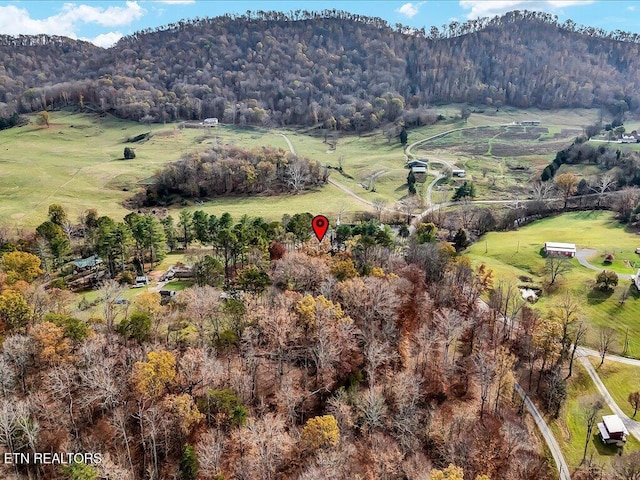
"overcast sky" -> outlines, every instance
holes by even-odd
[[[457,0],[440,1],[434,0],[419,1],[369,0],[341,1],[319,0],[292,1],[280,0],[267,1],[247,0],[160,0],[100,1],[88,0],[75,2],[69,1],[0,1],[0,33],[13,35],[46,33],[84,39],[103,47],[110,47],[121,37],[141,29],[160,26],[186,18],[213,16],[229,13],[243,13],[249,10],[277,10],[286,12],[297,9],[315,10],[339,9],[365,15],[381,17],[391,24],[401,23],[417,28],[443,25],[455,20],[460,22],[473,18],[491,16],[518,9],[540,10],[558,15],[560,22],[570,18],[579,24],[602,28],[608,31],[622,30],[640,33],[640,0],[621,1],[601,0]]]

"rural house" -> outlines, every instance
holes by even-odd
[[[614,444],[620,446],[625,442],[629,433],[624,424],[619,416],[614,414],[615,415],[607,415],[602,417],[602,422],[597,424],[601,439],[606,444]]]
[[[545,242],[544,247],[545,254],[548,256],[566,256],[571,258],[575,257],[576,252],[576,248],[575,244],[570,243],[550,242]]]
[[[72,263],[74,270],[74,274],[80,273],[82,272],[91,271],[95,269],[103,263],[103,261],[98,255],[93,255],[84,259],[75,259]]]
[[[421,159],[408,161],[405,166],[407,168],[412,169],[416,167],[422,167],[426,168],[428,164],[428,160],[425,158]]]

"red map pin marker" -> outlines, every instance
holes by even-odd
[[[321,242],[325,235],[328,229],[329,225],[329,221],[326,216],[322,215],[316,215],[312,220],[312,227],[319,242]]]

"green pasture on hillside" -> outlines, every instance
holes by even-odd
[[[637,264],[640,259],[634,252],[640,244],[640,236],[630,231],[614,219],[613,213],[600,211],[569,213],[538,221],[514,231],[489,233],[482,237],[465,252],[475,264],[484,263],[493,270],[496,281],[510,282],[521,286],[532,285],[543,288],[546,277],[544,273],[545,259],[542,254],[544,242],[549,241],[575,243],[579,249],[592,249],[597,251],[590,260],[594,266],[601,267],[605,253],[613,253],[616,258],[612,266],[621,273],[634,274],[638,269],[626,267],[625,262]],[[605,293],[594,289],[595,279],[598,272],[581,266],[577,260],[572,259],[572,270],[557,282],[557,287],[550,293],[544,294],[534,307],[544,312],[569,290],[581,307],[581,314],[591,326],[587,338],[589,345],[597,346],[599,326],[610,326],[616,329],[619,340],[615,346],[615,351],[621,352],[623,335],[629,330],[629,356],[640,357],[640,296],[629,280],[620,279],[619,284],[612,293]],[[629,291],[629,298],[621,305],[619,300],[624,290]]]
[[[334,150],[324,140],[324,135],[317,129],[285,129],[243,128],[227,125],[209,129],[180,129],[178,124],[142,124],[118,119],[108,115],[103,116],[57,111],[51,113],[51,124],[49,128],[33,124],[0,132],[0,224],[31,228],[44,221],[49,203],[60,203],[74,220],[84,209],[95,207],[103,214],[119,219],[129,212],[121,205],[144,185],[164,164],[178,160],[184,153],[201,151],[216,145],[233,145],[250,148],[268,145],[284,149],[289,149],[281,134],[287,134],[299,156],[306,156],[332,167],[331,178],[369,202],[381,198],[390,206],[407,195],[405,156],[397,138],[389,142],[381,130],[361,135],[340,133]],[[206,202],[206,209],[211,212],[229,211],[235,215],[247,213],[278,220],[284,214],[308,211],[346,217],[371,207],[334,186],[326,186],[316,191],[297,196],[263,197],[223,197]],[[553,131],[552,125],[579,126],[589,124],[598,112],[594,110],[570,110],[554,111],[522,110],[506,107],[497,112],[492,108],[476,109],[466,124],[455,118],[463,105],[448,105],[436,109],[449,120],[434,125],[409,129],[409,143],[455,128],[482,125],[499,125],[525,119],[538,118]],[[125,138],[152,131],[153,135],[147,142],[125,143]],[[122,160],[124,146],[135,147],[136,160]],[[444,138],[445,149],[456,149],[455,138]],[[468,165],[470,172],[476,179],[475,166]],[[487,191],[485,195],[500,195],[499,191]],[[170,208],[175,212],[185,205],[175,205]],[[431,156],[431,148],[424,148],[425,156]],[[199,207],[194,202],[187,202],[186,206]],[[343,169],[342,174],[336,170],[341,164]],[[463,162],[474,160],[460,157]],[[484,167],[478,163],[478,172]]]
[[[618,406],[631,418],[634,413],[634,409],[628,401],[629,394],[633,392],[640,391],[640,367],[607,360],[600,366],[600,359],[595,357],[588,357],[592,364],[597,370],[598,375]],[[640,410],[635,418],[640,420]]]
[[[575,364],[573,377],[568,381],[567,400],[561,410],[559,418],[554,420],[549,418],[547,420],[562,450],[569,467],[573,471],[579,466],[583,455],[587,429],[582,406],[582,400],[596,394],[597,390],[584,368],[580,364]],[[587,450],[587,458],[591,458],[596,465],[608,465],[619,452],[616,446],[605,445],[599,438],[597,428],[594,428]],[[640,449],[640,443],[630,436],[622,451],[622,455]],[[611,410],[606,406],[600,411],[599,416],[611,414]]]

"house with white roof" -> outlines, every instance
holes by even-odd
[[[622,420],[618,415],[612,414],[614,415],[607,415],[602,417],[602,422],[598,423],[597,425],[602,441],[606,444],[613,444],[620,445],[626,442],[629,433]]]

